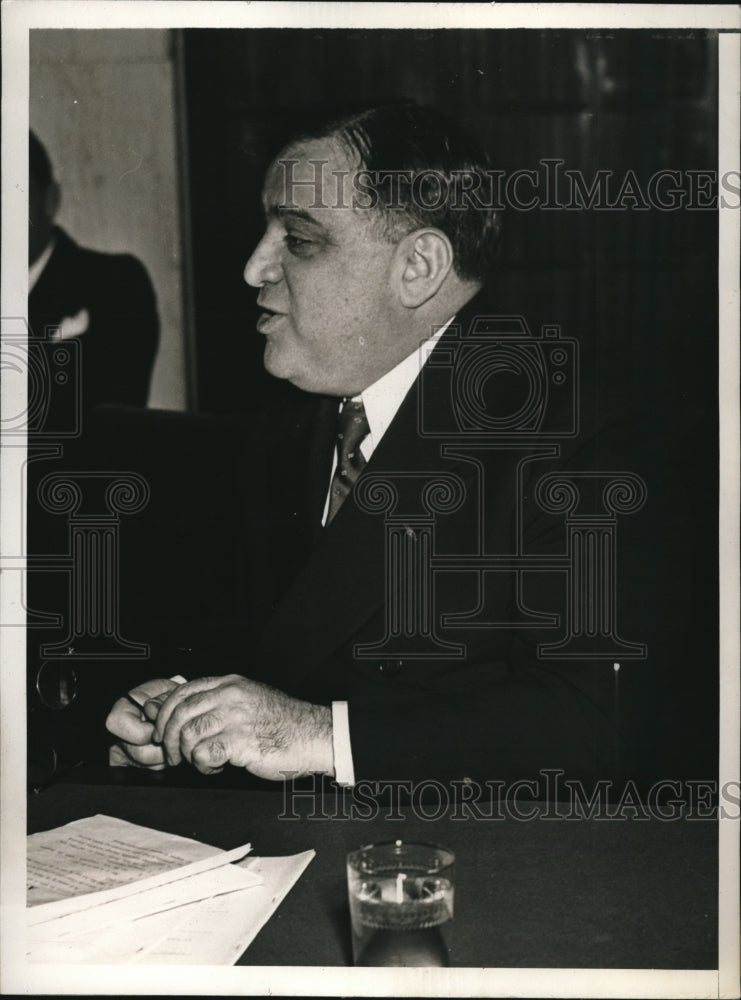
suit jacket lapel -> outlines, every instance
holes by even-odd
[[[267,449],[265,464],[268,493],[263,515],[269,538],[270,565],[267,569],[273,582],[269,590],[273,604],[279,603],[288,587],[308,558],[321,532],[321,513],[330,473],[336,416],[338,402],[335,398],[300,395],[297,400],[290,397],[278,404],[268,420],[263,446]]]
[[[383,605],[386,595],[385,544],[385,512],[372,513],[357,504],[358,484],[331,524],[322,531],[308,559],[291,584],[267,626],[263,638],[261,658],[265,667],[273,663],[295,675],[320,663],[345,642]],[[408,484],[410,493],[421,494],[422,484],[443,469],[457,475],[467,482],[475,476],[475,470],[468,462],[441,461],[439,438],[422,436],[419,431],[419,383],[417,379],[358,481],[377,474],[397,484]],[[326,494],[332,452],[320,475],[313,474],[314,492],[312,515],[320,518]],[[441,393],[441,398],[431,401],[437,410],[451,406],[449,394]],[[435,519],[438,533],[443,529],[448,515],[438,514]],[[445,335],[437,347],[445,347]]]

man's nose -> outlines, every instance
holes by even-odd
[[[266,284],[273,284],[279,282],[282,277],[282,268],[275,238],[266,233],[261,240],[246,263],[244,271],[244,279],[246,283],[255,288],[259,288]]]

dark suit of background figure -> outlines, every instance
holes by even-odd
[[[480,451],[481,468],[457,455],[441,458],[441,438],[419,436],[419,380],[410,392],[346,502],[330,526],[320,527],[330,472],[338,401],[297,393],[256,427],[245,452],[243,548],[233,550],[245,574],[244,597],[234,600],[230,623],[225,600],[203,616],[202,661],[189,676],[234,670],[312,702],[348,699],[352,745],[357,778],[530,778],[544,768],[562,768],[571,776],[589,779],[630,776],[642,781],[676,775],[698,749],[684,725],[684,709],[706,682],[696,670],[690,588],[693,573],[681,476],[659,425],[637,415],[600,413],[572,440],[559,439],[561,457],[524,463],[518,501],[515,479],[528,446]],[[563,628],[446,627],[440,614],[475,609],[480,599],[476,575],[469,569],[435,575],[436,627],[442,641],[466,644],[466,656],[450,659],[433,654],[415,659],[415,642],[390,657],[384,650],[359,659],[354,649],[383,639],[386,587],[384,514],[361,510],[356,501],[362,478],[382,472],[403,494],[397,512],[419,509],[420,487],[444,470],[465,481],[464,501],[453,513],[437,515],[435,553],[456,557],[477,551],[478,491],[485,476],[487,552],[514,553],[518,519],[525,554],[561,554],[567,551],[563,516],[545,514],[534,500],[534,486],[543,473],[568,469],[592,473],[630,471],[645,479],[649,496],[643,508],[618,523],[617,620],[620,637],[649,646],[647,659],[622,662],[617,681],[611,660],[544,660],[537,655],[537,644],[559,641]],[[514,573],[495,573],[488,578],[489,621],[506,621],[517,608],[565,616],[565,575],[533,571],[524,575],[522,593],[516,593]],[[424,397],[438,428],[455,427],[451,396],[444,379]],[[555,401],[542,430],[563,428],[568,420]],[[455,321],[463,331],[481,304],[475,299]],[[457,335],[448,330],[435,350],[441,358]],[[481,440],[474,433],[451,450],[459,451]],[[600,409],[582,403],[583,415]]]
[[[93,411],[99,404],[122,404],[140,407],[146,406],[159,335],[159,323],[155,295],[148,274],[139,260],[130,255],[101,253],[81,247],[58,227],[54,227],[55,245],[51,255],[28,297],[28,319],[31,341],[45,354],[46,370],[45,378],[29,384],[29,399],[39,392],[44,394],[44,418],[29,426],[29,450],[32,457],[36,446],[56,445],[60,452],[57,458],[42,457],[29,464],[29,543],[33,552],[58,552],[55,538],[63,540],[66,533],[64,519],[36,507],[37,484],[50,473],[90,467],[89,445]],[[55,328],[80,330],[75,336],[59,340],[49,339]],[[59,352],[74,359],[62,366],[58,361]],[[62,370],[67,380],[58,385],[57,376]],[[63,348],[74,345],[76,352],[66,352]]]
[[[83,416],[87,416],[94,406],[102,403],[146,406],[159,335],[159,323],[154,292],[148,274],[139,259],[127,254],[106,254],[81,247],[62,230],[55,227],[56,243],[52,254],[29,296],[28,319],[33,335],[41,339],[50,328],[59,326],[63,319],[76,317],[85,309],[89,318],[87,329],[76,338],[80,346]]]

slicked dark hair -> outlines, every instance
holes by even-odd
[[[344,145],[350,156],[358,161],[358,169],[368,173],[367,187],[376,193],[377,199],[372,211],[378,214],[383,234],[393,241],[418,228],[435,227],[447,235],[453,248],[455,272],[463,279],[483,282],[490,272],[495,258],[500,229],[499,212],[481,203],[474,203],[464,193],[480,186],[486,191],[490,163],[479,143],[456,123],[432,107],[405,102],[374,107],[343,118],[338,118],[294,136],[288,146],[310,140],[336,138]],[[390,178],[378,178],[384,173],[405,173],[413,182],[400,184],[394,193]]]
[[[30,177],[44,190],[53,183],[53,170],[50,158],[45,148],[33,131],[29,131],[29,169]]]

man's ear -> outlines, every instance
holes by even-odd
[[[439,229],[423,229],[409,234],[398,244],[398,251],[401,268],[400,277],[400,300],[403,306],[410,308],[421,306],[436,294],[453,266],[454,254],[449,238]]]

